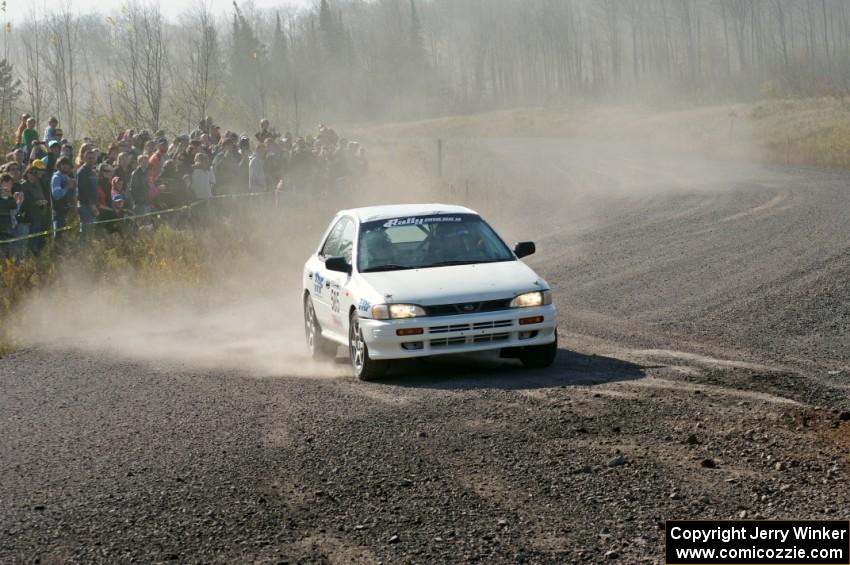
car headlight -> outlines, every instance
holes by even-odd
[[[538,307],[539,306],[552,304],[552,298],[551,291],[547,290],[543,291],[537,291],[525,293],[518,295],[510,302],[509,306],[512,308]]]
[[[372,318],[381,320],[394,319],[401,319],[418,317],[427,315],[425,311],[421,306],[410,304],[381,304],[372,307]]]

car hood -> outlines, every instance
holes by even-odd
[[[382,301],[394,303],[410,303],[429,305],[500,299],[509,298],[519,293],[541,289],[548,289],[548,285],[530,268],[519,260],[494,263],[486,263],[370,273],[360,275]]]

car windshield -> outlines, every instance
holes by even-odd
[[[428,268],[443,266],[508,261],[514,260],[514,256],[506,245],[488,224],[475,214],[455,214],[405,217],[368,222],[361,225],[358,252],[358,270],[363,273],[396,270]]]

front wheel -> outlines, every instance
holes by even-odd
[[[385,374],[388,366],[387,361],[375,361],[370,358],[368,347],[363,337],[362,329],[359,324],[359,318],[356,312],[352,312],[350,317],[349,332],[349,355],[352,368],[356,377],[361,380],[373,380],[379,378]]]
[[[557,333],[554,342],[542,345],[525,347],[519,352],[519,359],[526,368],[533,368],[538,369],[550,367],[554,362],[557,355],[558,346]]]

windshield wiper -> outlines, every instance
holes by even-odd
[[[459,260],[443,261],[423,266],[421,268],[439,267],[444,266],[463,265],[472,264],[491,263],[508,261],[510,259],[492,259],[488,260]]]
[[[362,273],[379,272],[386,271],[403,270],[407,270],[417,268],[413,266],[402,265],[396,264],[385,264],[360,271]]]

